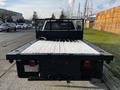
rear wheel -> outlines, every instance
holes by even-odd
[[[16,28],[14,28],[14,31],[16,31]]]
[[[9,28],[5,31],[8,32],[9,32]]]

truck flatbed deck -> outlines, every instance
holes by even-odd
[[[86,58],[86,59],[88,58],[94,60],[104,60],[109,62],[112,61],[113,55],[109,53],[98,47],[97,47],[91,43],[87,41],[82,40],[70,41],[49,41],[43,40],[39,40],[37,41],[33,41],[21,47],[16,50],[14,50],[6,55],[7,60],[16,60],[16,61],[20,59],[26,60],[29,59],[40,59],[38,58],[44,59],[49,57],[53,57],[54,55],[54,57],[69,58],[80,58],[78,59]]]
[[[47,54],[45,53],[50,54],[89,54],[96,55],[100,55],[100,53],[93,48],[88,45],[84,42],[80,40],[72,41],[50,41],[40,40],[36,42],[27,48],[23,51],[20,53],[25,54],[39,54],[43,53],[41,54]]]

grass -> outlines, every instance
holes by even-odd
[[[107,67],[112,71],[114,75],[120,79],[120,35],[107,32],[95,30],[93,29],[85,29],[84,32],[84,39],[89,41],[100,47],[105,50],[113,54],[114,55],[114,59],[113,62],[108,65],[106,64]]]

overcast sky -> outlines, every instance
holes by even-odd
[[[23,16],[28,19],[32,18],[33,11],[36,11],[37,12],[39,17],[47,17],[51,16],[52,12],[53,14],[54,12],[57,17],[59,15],[61,10],[64,9],[68,8],[69,4],[69,2],[68,4],[69,0],[0,0],[0,8],[2,8],[15,11],[22,13],[23,13]],[[103,10],[107,8],[110,8],[114,6],[120,6],[120,0],[89,0],[93,2],[93,6],[94,12],[97,12]],[[79,2],[81,3],[81,10],[82,12],[84,5],[84,1],[86,0],[75,0],[75,3],[74,14],[77,14],[75,13],[77,10]]]

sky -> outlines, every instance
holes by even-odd
[[[24,18],[29,19],[31,19],[34,11],[36,11],[38,15],[39,18],[45,18],[50,17],[53,12],[57,17],[59,16],[62,9],[64,9],[64,11],[65,11],[70,8],[69,5],[70,7],[69,2],[71,0],[0,0],[0,8],[6,9],[22,13],[24,17]],[[93,7],[93,12],[95,13],[115,6],[120,6],[120,0],[88,0],[92,2],[93,2],[92,9]],[[74,9],[74,15],[76,15],[79,3],[80,3],[81,7],[81,11],[83,11],[85,0],[75,0]]]

